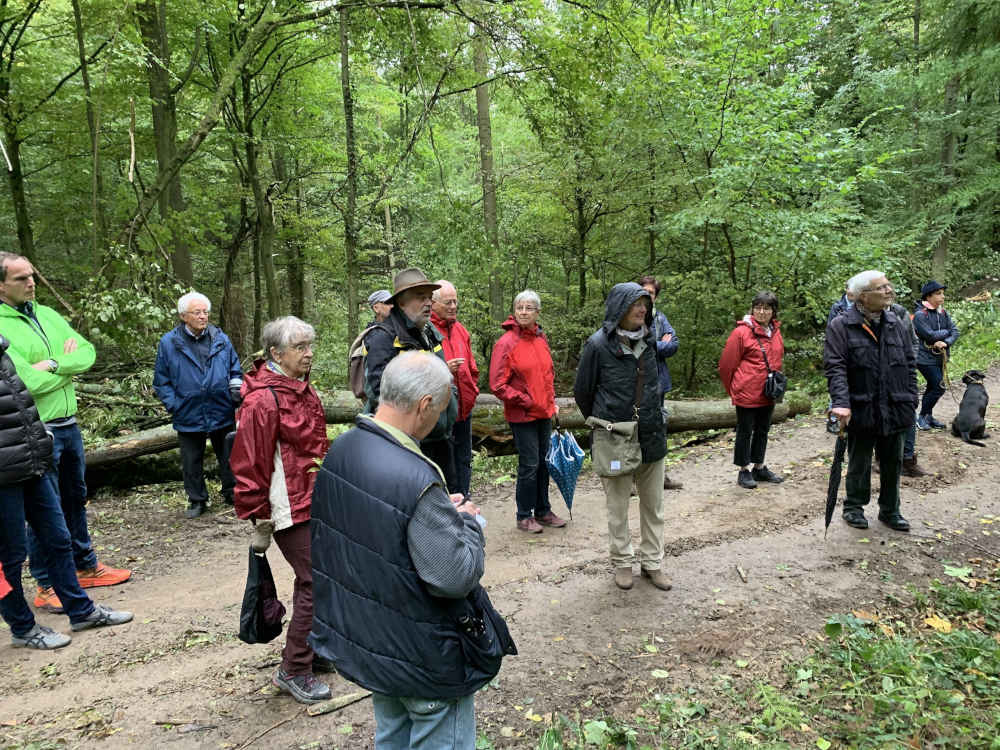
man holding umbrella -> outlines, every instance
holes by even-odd
[[[899,483],[904,437],[914,420],[917,401],[914,352],[903,323],[887,305],[892,288],[883,272],[872,270],[857,274],[848,281],[848,293],[856,299],[853,305],[829,323],[826,334],[824,364],[832,406],[830,411],[847,431],[848,467],[843,516],[849,526],[863,529],[869,526],[862,508],[870,501],[872,454],[876,449],[881,459],[881,481],[878,500],[880,521],[897,531],[910,531],[909,522],[900,514]]]

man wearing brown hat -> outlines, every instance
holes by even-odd
[[[423,350],[445,359],[441,335],[430,322],[432,306],[432,294],[440,286],[430,281],[419,268],[407,268],[397,274],[393,282],[393,293],[389,301],[393,306],[387,318],[373,327],[365,340],[366,350],[365,388],[368,401],[366,407],[367,412],[374,413],[378,406],[382,374],[387,364],[401,352],[409,350]],[[457,484],[456,469],[449,439],[458,413],[457,392],[453,384],[451,401],[441,414],[435,427],[420,443],[421,451],[442,469],[450,492]]]

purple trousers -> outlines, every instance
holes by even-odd
[[[291,677],[312,674],[313,651],[306,641],[311,629],[313,616],[313,584],[311,562],[311,539],[309,522],[304,522],[274,533],[274,540],[286,560],[291,566],[295,574],[293,593],[293,613],[288,625],[281,669]]]

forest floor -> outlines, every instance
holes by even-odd
[[[922,588],[942,574],[944,562],[975,560],[1000,551],[1000,408],[1000,368],[994,367],[986,384],[994,399],[988,417],[996,436],[983,448],[967,445],[943,431],[917,434],[919,461],[934,476],[902,480],[902,512],[913,524],[913,534],[896,533],[876,521],[875,500],[869,507],[870,529],[861,532],[843,525],[838,512],[824,541],[823,512],[833,440],[824,430],[822,415],[807,415],[772,427],[767,462],[787,480],[749,492],[736,486],[731,430],[686,449],[668,471],[685,489],[666,493],[665,568],[675,587],[665,594],[638,577],[630,592],[616,589],[608,560],[605,508],[598,478],[582,475],[569,526],[530,536],[515,531],[511,481],[475,492],[488,522],[486,585],[497,608],[505,615],[521,653],[507,659],[494,685],[477,696],[478,731],[497,747],[531,748],[556,713],[635,717],[653,692],[683,693],[688,686],[708,686],[723,672],[744,685],[757,679],[783,681],[783,663],[804,656],[832,614],[876,608],[891,595],[904,604],[913,600],[909,584]],[[181,517],[185,503],[179,482],[128,491],[100,491],[91,503],[92,527],[102,560],[134,569],[130,583],[90,591],[96,601],[136,612],[130,625],[76,634],[70,647],[54,652],[14,650],[0,638],[0,743],[1,747],[371,748],[375,721],[368,699],[315,718],[269,686],[282,641],[250,647],[236,638],[250,527],[221,505],[194,522]],[[269,555],[282,600],[289,602],[292,573],[274,547]],[[960,383],[941,400],[935,416],[949,423],[963,391]],[[39,622],[68,633],[66,617],[39,613]],[[336,697],[359,689],[335,675],[329,681]],[[553,485],[553,508],[562,513],[562,501]]]

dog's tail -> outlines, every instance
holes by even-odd
[[[960,434],[962,440],[966,443],[980,447],[987,447],[984,443],[971,439],[970,435],[968,431],[962,431]]]

